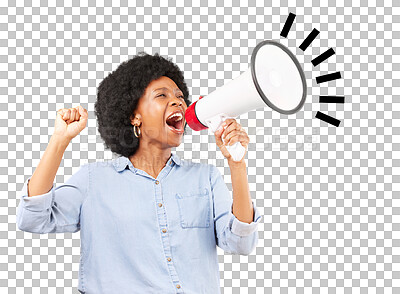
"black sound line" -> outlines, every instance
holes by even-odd
[[[343,96],[320,96],[319,99],[319,103],[341,103],[341,104],[345,102],[345,97]]]
[[[330,57],[335,54],[335,51],[331,48],[329,49],[317,57],[315,58],[311,61],[314,67],[316,66]]]
[[[319,33],[319,31],[318,30],[314,28],[303,42],[303,43],[298,47],[304,51],[308,48],[308,47],[318,35]]]
[[[317,77],[316,78],[317,85],[318,84],[325,82],[331,81],[336,79],[340,79],[341,77],[341,76],[340,72],[334,72],[336,73],[332,73],[324,75]]]
[[[289,13],[289,15],[286,20],[285,24],[281,32],[281,36],[286,38],[288,34],[296,16],[295,14],[291,13]]]
[[[337,120],[337,119],[325,114],[318,111],[315,117],[330,124],[335,126],[338,127],[340,123],[340,120]]]

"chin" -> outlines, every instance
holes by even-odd
[[[179,140],[179,142],[175,144],[172,144],[173,147],[177,147],[181,145],[182,141],[183,140]]]

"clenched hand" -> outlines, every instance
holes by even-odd
[[[65,139],[69,142],[81,132],[86,126],[88,118],[88,111],[79,105],[78,107],[72,108],[66,109],[68,108],[60,109],[58,110],[54,129],[54,135],[61,138]]]
[[[233,161],[232,157],[226,147],[227,145],[231,146],[237,142],[240,142],[243,147],[245,147],[246,151],[250,140],[246,132],[236,120],[232,118],[227,118],[221,126],[219,130],[214,133],[217,145],[220,149],[225,158],[229,161]],[[243,161],[246,153],[245,153],[241,161]]]

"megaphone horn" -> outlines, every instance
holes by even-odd
[[[298,61],[288,48],[278,42],[270,40],[264,40],[255,47],[252,53],[250,67],[238,77],[206,96],[201,97],[195,102],[188,107],[185,113],[185,120],[191,129],[198,131],[209,128],[214,132],[218,130],[223,122],[228,118],[235,118],[244,113],[263,107],[266,105],[282,114],[293,114],[299,111],[303,106],[305,102],[307,86],[304,73]],[[234,161],[240,161],[243,157],[246,149],[238,142],[230,146],[226,146]]]

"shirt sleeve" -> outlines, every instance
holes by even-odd
[[[258,241],[258,224],[262,221],[262,216],[252,200],[254,220],[249,224],[238,220],[232,212],[233,200],[230,192],[227,187],[219,170],[213,165],[211,165],[211,175],[210,177],[214,207],[213,211],[215,232],[218,247],[229,253],[244,255],[248,255],[256,248]]]
[[[32,175],[26,180],[20,194],[20,201],[17,209],[17,213],[16,217],[18,229],[22,231],[41,234],[50,233],[55,233],[76,232],[80,230],[80,217],[81,207],[87,197],[89,182],[89,164],[84,164],[63,184],[57,187],[54,183],[49,193],[28,197],[28,185]]]

